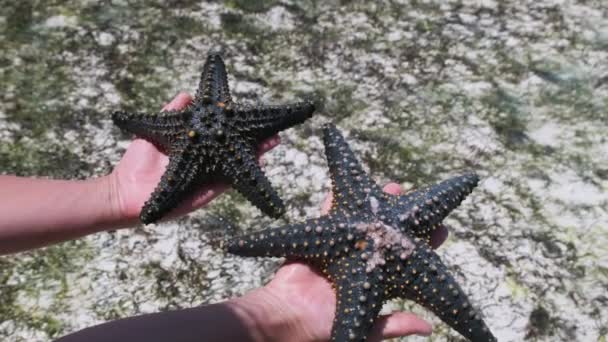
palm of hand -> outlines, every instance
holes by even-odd
[[[119,214],[128,220],[135,220],[139,215],[143,205],[159,182],[162,175],[165,171],[169,158],[151,143],[142,139],[135,139],[129,146],[118,165],[111,174],[113,180]],[[226,185],[216,184],[199,190],[196,195],[178,207],[170,216],[187,213],[207,203],[225,189]],[[192,97],[186,93],[180,93],[168,104],[164,106],[162,110],[179,110],[184,108],[192,101]]]
[[[168,163],[168,157],[160,152],[153,144],[141,139],[135,139],[129,146],[122,159],[113,172],[117,177],[119,193],[124,195],[121,199],[121,208],[123,208],[124,214],[129,217],[137,216],[141,208],[157,184]]]
[[[162,175],[165,171],[169,158],[152,144],[142,139],[135,139],[130,145],[120,162],[113,172],[117,185],[117,190],[119,194],[119,205],[124,216],[130,218],[137,218],[143,205],[159,182]],[[220,184],[214,184],[199,190],[195,196],[181,205],[171,216],[177,215],[189,212],[199,207],[203,206],[224,190],[227,186]]]
[[[336,299],[332,284],[316,270],[308,265],[298,262],[287,262],[277,272],[272,281],[268,284],[267,289],[283,303],[286,310],[291,310],[300,325],[297,330],[305,332],[308,336],[297,340],[316,341],[326,341],[329,337],[335,312]]]
[[[308,265],[298,262],[288,262],[279,269],[271,282],[267,285],[266,290],[280,302],[283,309],[289,312],[291,317],[295,317],[295,323],[294,332],[300,332],[303,336],[294,337],[293,341],[328,341],[330,336],[335,313],[336,301],[335,292],[330,282],[320,273]],[[430,334],[432,329],[429,323],[411,313],[397,312],[387,315],[381,316],[376,323],[370,335],[368,340],[372,342],[380,341],[384,338],[390,338],[415,334],[426,335]]]

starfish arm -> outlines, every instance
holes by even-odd
[[[134,134],[144,139],[149,141],[165,150],[168,150],[170,143],[174,140],[177,133],[185,130],[184,125],[184,118],[188,116],[190,112],[162,112],[157,115],[135,113],[135,114],[118,111],[112,114],[112,119],[115,124],[123,130]]]
[[[183,152],[170,158],[169,163],[159,183],[148,199],[145,203],[141,211],[140,216],[141,221],[146,224],[155,222],[177,206],[184,199],[191,194],[196,187],[196,181],[204,177],[199,176],[202,171],[200,168],[200,157],[192,153],[187,153]]]
[[[361,261],[359,257],[351,258],[344,256],[339,260],[335,261],[326,271],[334,284],[337,298],[336,311],[331,334],[331,341],[365,341],[382,307],[384,299],[384,288],[378,280],[379,273],[374,272],[366,273],[366,263]]]
[[[328,124],[324,127],[323,136],[326,156],[328,163],[332,183],[333,201],[332,209],[341,209],[347,212],[360,209],[363,204],[367,205],[369,194],[379,198],[385,195],[380,188],[367,174],[363,169],[339,130],[332,124]]]
[[[398,216],[401,223],[412,229],[416,236],[424,239],[429,240],[432,234],[439,226],[442,220],[462,202],[473,190],[479,182],[479,177],[474,173],[468,173],[463,175],[451,178],[442,182],[427,188],[415,191],[399,197],[397,208],[402,208],[402,212]]]
[[[283,203],[259,165],[254,156],[254,152],[243,144],[237,144],[234,154],[228,154],[224,157],[223,172],[233,188],[243,195],[247,199],[264,213],[274,218],[278,218],[284,214],[285,208]]]
[[[257,257],[279,257],[298,258],[318,260],[329,255],[334,245],[330,245],[329,242],[332,238],[332,230],[327,228],[333,225],[331,219],[326,216],[320,218],[310,219],[303,222],[264,230],[242,236],[229,239],[226,244],[227,249],[230,253],[242,256]]]
[[[476,342],[496,341],[477,311],[471,307],[467,297],[436,253],[425,242],[418,242],[415,248],[407,259],[387,265],[390,272],[398,276],[392,281],[393,296],[411,299],[435,313],[439,318],[471,341]]]
[[[208,55],[207,59],[204,65],[200,81],[196,95],[196,100],[206,104],[219,103],[223,106],[232,103],[225,66],[221,55],[212,53]]]
[[[253,106],[241,106],[234,109],[234,113],[247,136],[251,136],[259,142],[272,136],[283,130],[287,129],[303,122],[312,116],[316,106],[311,102],[307,101],[283,105],[267,106],[269,105]]]

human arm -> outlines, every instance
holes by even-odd
[[[82,236],[109,228],[120,219],[113,202],[114,195],[107,177],[81,181],[73,181],[29,178],[10,176],[0,176],[0,187],[2,191],[0,198],[0,254],[5,254],[42,246]]]
[[[142,206],[158,182],[168,162],[168,157],[157,149],[153,144],[141,139],[135,139],[129,146],[119,163],[109,175],[86,180],[60,180],[29,178],[10,176],[0,176],[0,255],[43,246],[106,230],[135,226]],[[192,197],[171,213],[172,217],[187,213],[203,206],[228,188],[224,184],[212,184],[201,189]],[[187,93],[180,93],[162,110],[178,110],[188,105],[192,99]],[[279,144],[278,135],[264,142],[258,147],[259,155]]]
[[[240,297],[225,302],[182,310],[144,315],[115,321],[86,329],[61,339],[56,342],[105,341],[110,339],[117,342],[144,340],[148,342],[173,341],[177,342],[204,341],[210,342],[219,341],[288,341],[301,342],[328,341],[335,312],[336,293],[327,279],[312,267],[300,262],[288,262],[279,269],[271,282]],[[379,341],[383,338],[389,338],[414,334],[428,335],[432,332],[430,324],[411,313],[398,312],[380,317],[373,328],[369,341]],[[432,237],[432,246],[439,246],[447,236],[447,231],[442,228]],[[386,192],[396,194],[401,191],[397,184],[389,184],[384,188]],[[322,211],[327,212],[331,203],[331,197],[327,198]]]
[[[280,303],[273,303],[274,298],[270,296],[262,289],[252,291],[243,297],[220,303],[179,310],[148,314],[121,319],[84,329],[61,338],[55,342],[104,342],[108,341],[123,342],[137,341],[156,342],[172,341],[176,342],[253,341],[290,341],[289,337],[294,328],[290,326],[290,321],[278,312],[270,310],[280,307]]]

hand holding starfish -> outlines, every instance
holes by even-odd
[[[135,139],[130,145],[118,166],[109,175],[85,180],[61,180],[0,175],[0,187],[2,194],[0,201],[0,255],[22,251],[80,237],[97,232],[133,226],[137,223],[142,206],[158,182],[168,162],[168,157],[157,149],[153,144],[141,139]],[[213,183],[204,187],[181,205],[172,215],[183,215],[206,204],[226,189],[226,185]],[[180,109],[188,105],[192,99],[187,93],[181,93],[166,106],[165,110]],[[277,135],[262,142],[258,147],[258,157],[278,144],[279,140]]]
[[[115,111],[112,115],[113,122],[124,131],[134,134],[152,143],[168,155],[168,161],[158,182],[141,209],[140,218],[144,224],[154,223],[169,214],[202,187],[220,183],[228,184],[264,213],[276,219],[284,214],[285,208],[282,200],[257,162],[256,155],[259,145],[275,136],[279,132],[304,122],[314,114],[315,106],[310,100],[280,105],[247,105],[233,102],[229,89],[225,65],[221,56],[216,53],[210,53],[203,67],[200,83],[191,105],[179,110],[169,110],[156,114]]]
[[[335,309],[336,297],[330,282],[318,271],[306,264],[298,262],[288,262],[279,269],[271,282],[263,288],[257,290],[273,300],[265,300],[275,306],[274,311],[283,313],[293,320],[293,330],[292,341],[329,341]],[[380,317],[374,326],[369,341],[380,341],[384,338],[392,338],[416,334],[425,336],[430,335],[432,328],[430,324],[412,313],[400,312],[395,312]],[[431,238],[431,245],[435,248],[439,247],[447,237],[449,231],[443,226],[434,232]],[[388,183],[383,190],[387,193],[394,195],[400,195],[402,191],[401,187],[395,183]],[[331,192],[324,201],[321,211],[322,215],[328,214],[333,200]]]
[[[169,161],[168,156],[161,151],[153,144],[141,138],[137,138],[129,146],[122,159],[111,174],[114,189],[118,203],[116,203],[120,215],[126,219],[128,223],[135,224],[142,208],[159,182]],[[216,183],[205,185],[186,201],[180,204],[176,210],[171,212],[171,217],[180,216],[195,210],[205,205],[228,188],[227,184]],[[178,111],[188,106],[193,98],[188,94],[182,91],[172,101],[163,107],[162,111]],[[275,135],[261,143],[258,147],[258,161],[261,162],[261,155],[278,145],[280,141],[279,135]]]

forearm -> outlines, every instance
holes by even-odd
[[[42,246],[61,241],[80,237],[92,233],[117,226],[120,222],[119,214],[113,201],[115,197],[112,193],[114,188],[108,177],[82,181],[77,181],[38,179],[9,176],[0,176],[0,255]]]
[[[243,297],[220,303],[188,309],[150,314],[122,319],[85,329],[57,340],[57,342],[83,342],[110,341],[121,342],[136,341],[159,342],[163,341],[188,342],[242,341],[244,342],[297,341],[297,333],[289,323],[292,318],[276,309],[262,288],[251,292]]]

